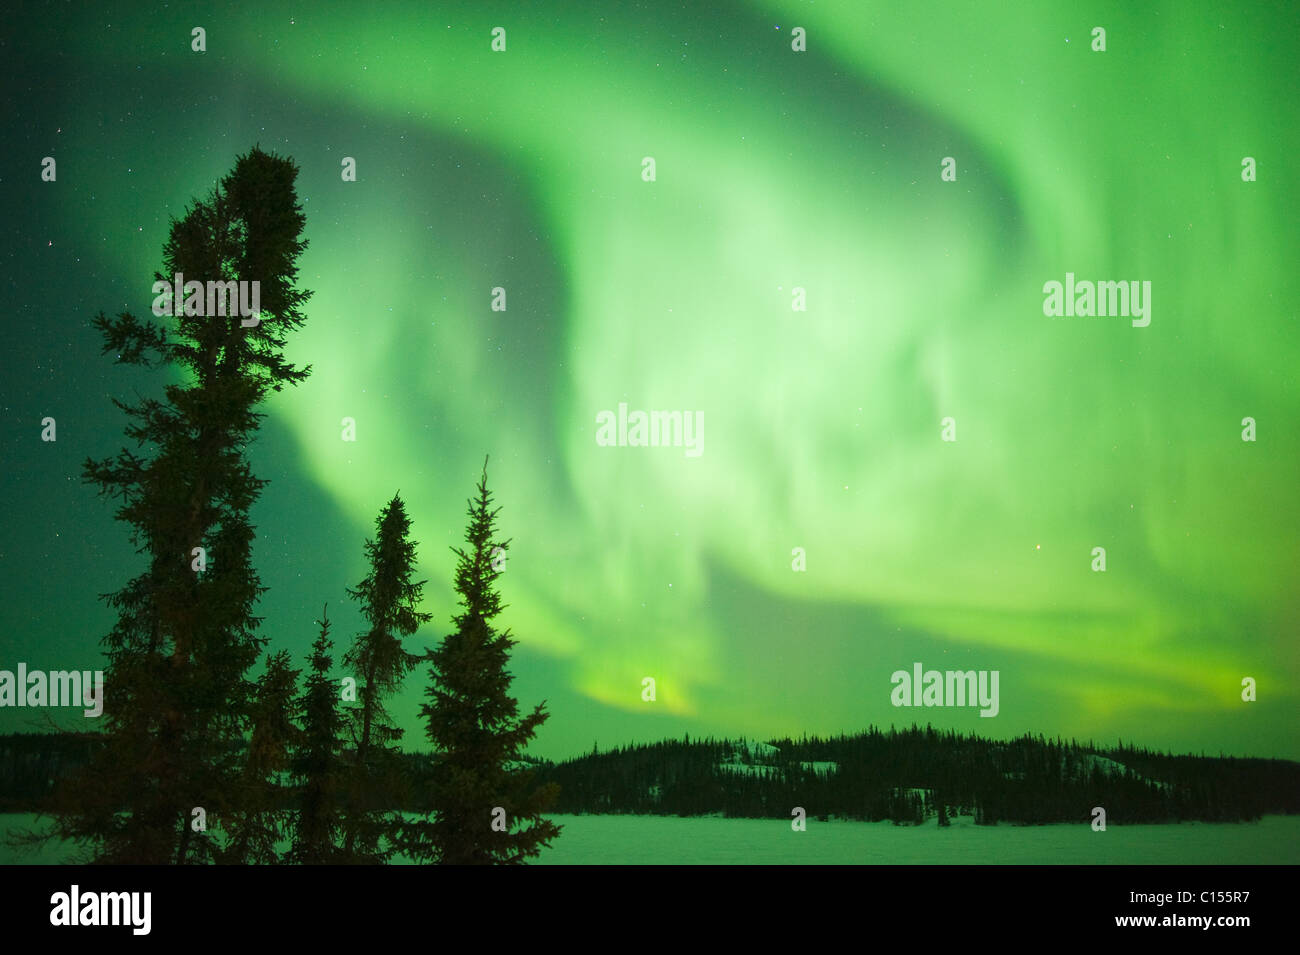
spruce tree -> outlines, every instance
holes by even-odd
[[[497,558],[507,550],[510,542],[495,539],[496,510],[492,509],[485,463],[476,498],[469,502],[468,549],[452,548],[458,559],[454,585],[463,611],[453,617],[455,630],[427,655],[431,668],[428,702],[420,708],[436,755],[430,794],[431,814],[403,828],[403,847],[413,860],[426,863],[457,864],[519,864],[539,854],[560,832],[560,827],[540,816],[557,795],[554,785],[534,787],[531,772],[520,768],[523,749],[547,717],[544,702],[522,719],[509,690],[513,678],[507,669],[510,648],[516,644],[509,631],[498,631],[491,624],[503,608],[494,585],[502,570]]]
[[[190,823],[198,808],[218,824],[236,810],[229,797],[239,790],[245,736],[250,730],[257,688],[247,675],[266,645],[253,609],[263,590],[250,558],[254,533],[249,514],[265,483],[253,475],[245,453],[263,417],[256,410],[268,393],[304,381],[311,369],[292,366],[282,356],[288,333],[305,323],[301,308],[311,293],[294,286],[305,220],[295,191],[296,165],[254,147],[214,189],[172,223],[158,280],[170,286],[179,272],[186,282],[259,282],[261,312],[255,317],[205,315],[206,295],[186,296],[163,322],[141,321],[129,312],[94,319],[105,351],[120,362],[170,373],[162,397],[115,403],[130,419],[125,432],[132,445],[107,460],[86,460],[83,474],[104,495],[121,499],[116,517],[128,525],[145,569],[106,600],[119,616],[106,639],[104,745],[89,766],[61,789],[52,835],[79,844],[83,858],[104,862],[165,864],[212,861],[220,852],[220,842]]]
[[[344,861],[338,841],[342,830],[341,790],[345,777],[341,754],[342,715],[339,709],[339,688],[330,678],[333,642],[329,639],[330,626],[326,607],[319,622],[320,633],[313,645],[308,676],[301,697],[296,701],[295,714],[302,731],[293,759],[292,767],[297,799],[289,861],[300,864],[315,865]]]
[[[277,845],[287,833],[288,825],[283,775],[290,769],[291,754],[297,747],[298,729],[292,719],[292,704],[300,671],[291,668],[289,651],[280,651],[267,657],[265,674],[257,683],[252,715],[252,727],[230,829],[230,844],[218,856],[219,861],[228,864],[271,864],[282,861]]]
[[[344,826],[344,854],[350,861],[385,862],[392,849],[397,829],[396,804],[404,800],[400,763],[395,745],[403,732],[393,724],[384,702],[398,689],[419,658],[403,649],[400,638],[413,635],[432,615],[419,610],[424,581],[412,581],[416,563],[415,543],[409,537],[411,522],[398,494],[381,511],[376,521],[376,537],[364,544],[371,571],[358,587],[347,592],[360,604],[369,629],[359,634],[343,660],[355,672],[361,703],[349,712],[354,755]]]

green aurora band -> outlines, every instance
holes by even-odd
[[[346,575],[316,582],[331,607],[360,575],[360,539],[397,488],[408,503],[427,578],[425,643],[445,632],[465,502],[484,455],[511,548],[503,584],[523,703],[551,700],[538,751],[547,756],[672,734],[834,733],[916,720],[1001,737],[1031,731],[1186,750],[1300,757],[1297,708],[1300,536],[1296,305],[1300,187],[1287,162],[1300,153],[1294,110],[1297,9],[1278,3],[1218,9],[1207,4],[819,3],[590,4],[253,4],[212,13],[96,11],[108,27],[56,33],[85,70],[58,141],[63,228],[79,230],[143,315],[168,220],[256,141],[299,162],[310,240],[299,281],[316,292],[288,356],[315,369],[306,385],[273,400],[269,420],[288,435],[261,475],[301,470],[348,520]],[[1001,671],[1001,713],[891,707],[889,675],[912,665]],[[1152,320],[1044,317],[1042,285],[1069,272],[1083,279],[1150,280]],[[597,447],[596,414],[618,407],[702,411],[704,450]],[[311,620],[282,620],[273,587],[263,607],[278,642],[303,655]],[[421,674],[396,710],[417,735]],[[206,26],[208,53],[189,52],[191,26]],[[790,27],[807,29],[808,53],[791,53]],[[1242,156],[1258,159],[1259,182],[1241,181]],[[958,182],[940,181],[942,157],[957,158]],[[1244,676],[1258,680],[1259,703],[1241,702]],[[342,157],[356,157],[358,182],[340,181]],[[1258,420],[1258,442],[1240,440],[1244,416]],[[492,53],[489,33],[505,26],[508,51]],[[1092,547],[1106,547],[1107,572],[1092,572]],[[1095,25],[1107,28],[1107,52],[1090,50]],[[340,441],[342,418],[356,419],[357,442]],[[507,312],[488,307],[495,286],[507,289]],[[807,312],[791,311],[793,287],[807,289]],[[944,417],[956,419],[957,441],[939,440]],[[641,700],[644,676],[657,680],[656,703]],[[806,549],[807,572],[792,571],[793,547]],[[640,176],[645,156],[655,157],[657,182]]]

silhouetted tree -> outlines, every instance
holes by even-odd
[[[299,731],[292,719],[292,704],[300,671],[291,668],[288,650],[267,657],[266,672],[257,684],[252,715],[252,732],[246,752],[232,819],[229,846],[219,853],[219,861],[229,864],[271,864],[281,861],[277,845],[288,829],[282,777],[288,770]]]
[[[519,864],[536,855],[559,834],[560,827],[540,816],[555,796],[555,786],[535,786],[532,772],[520,767],[523,749],[547,717],[544,702],[522,719],[509,689],[513,678],[507,669],[510,648],[516,644],[508,631],[497,631],[491,624],[503,608],[494,585],[502,571],[498,560],[510,543],[494,539],[496,515],[487,486],[486,461],[475,499],[468,503],[467,549],[453,548],[459,558],[454,581],[463,611],[452,618],[456,629],[428,654],[431,668],[428,702],[421,709],[437,759],[430,795],[431,815],[403,828],[403,846],[414,860],[447,864]]]
[[[247,675],[265,647],[253,609],[263,589],[250,560],[254,531],[248,515],[266,482],[253,476],[245,453],[263,417],[255,410],[269,393],[303,381],[311,371],[285,362],[286,334],[304,324],[301,308],[311,293],[294,287],[305,219],[293,185],[298,171],[291,161],[252,149],[211,192],[172,223],[159,280],[170,286],[177,272],[188,282],[259,282],[259,319],[196,314],[202,294],[172,304],[176,313],[164,323],[141,321],[128,312],[94,319],[106,352],[122,363],[164,369],[180,380],[164,387],[164,398],[114,403],[130,418],[125,432],[133,445],[112,458],[84,463],[85,479],[121,502],[115,516],[132,527],[131,537],[146,568],[106,601],[119,613],[116,625],[103,641],[107,654],[104,725],[107,743],[61,792],[53,835],[79,843],[86,858],[115,863],[179,863],[213,861],[221,847],[211,833],[197,834],[190,826],[193,807],[202,807],[211,819],[229,818],[239,788],[244,737],[250,729],[256,688]]]
[[[326,607],[318,624],[321,632],[311,648],[310,671],[302,694],[296,702],[296,715],[302,730],[292,764],[294,781],[298,788],[290,862],[312,865],[346,861],[338,844],[342,828],[341,788],[345,782],[345,771],[341,756],[342,715],[339,709],[339,686],[330,679],[333,643],[329,638],[330,626]]]
[[[361,704],[349,713],[355,755],[344,822],[344,853],[350,860],[382,862],[390,855],[398,821],[392,810],[402,799],[396,744],[403,732],[393,724],[384,701],[399,689],[406,675],[420,658],[403,649],[400,638],[413,635],[432,615],[418,610],[425,581],[413,582],[416,562],[415,544],[409,537],[411,524],[400,496],[395,495],[376,518],[376,537],[364,544],[371,571],[356,589],[348,589],[349,596],[359,602],[370,629],[359,634],[343,661],[356,674]]]

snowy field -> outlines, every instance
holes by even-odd
[[[958,817],[948,829],[940,829],[934,819],[919,827],[895,826],[891,823],[808,820],[806,832],[793,832],[788,821],[632,816],[556,816],[555,821],[566,827],[551,849],[538,860],[545,864],[1060,864],[1300,864],[1300,816],[1270,816],[1255,824],[1108,825],[1106,832],[1094,832],[1088,823],[1073,825],[975,827],[970,817]]]
[[[1109,825],[1106,832],[1094,832],[1087,822],[1074,825],[975,827],[969,817],[960,817],[947,829],[940,829],[933,818],[919,828],[880,823],[808,820],[806,832],[793,832],[787,820],[611,816],[552,816],[564,829],[558,841],[537,860],[543,864],[1279,864],[1300,864],[1300,816],[1270,816],[1257,823],[1235,824]],[[0,844],[0,864],[57,863],[66,855],[56,846],[35,857],[22,857]],[[0,815],[0,833],[33,823],[34,815]]]

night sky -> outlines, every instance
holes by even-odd
[[[451,628],[453,554],[484,455],[510,550],[501,586],[521,707],[546,699],[551,713],[532,750],[546,758],[669,736],[827,734],[916,721],[1003,738],[1030,732],[1183,751],[1300,758],[1300,511],[1299,128],[1295,121],[1300,8],[1288,3],[870,4],[862,2],[474,3],[172,4],[19,5],[0,38],[5,100],[0,178],[4,340],[0,379],[0,668],[96,669],[113,613],[95,596],[118,589],[141,569],[111,503],[81,481],[81,461],[118,451],[124,420],[109,398],[161,393],[162,379],[101,357],[93,315],[128,310],[145,317],[169,224],[255,144],[296,160],[307,227],[299,284],[315,293],[285,355],[314,374],[270,403],[252,461],[270,485],[254,512],[265,634],[302,664],[327,601],[339,655],[363,624],[344,591],[366,575],[362,543],[395,490],[408,503],[433,620],[408,646],[422,650]],[[891,673],[925,667],[1000,671],[1000,712],[891,706]],[[1045,316],[1043,285],[1077,279],[1151,282],[1150,319]],[[619,407],[699,412],[703,448],[598,446],[596,417]],[[411,748],[422,747],[423,666],[392,706]],[[32,710],[2,709],[0,733],[32,729]],[[807,52],[791,51],[791,28],[807,30]],[[43,417],[57,419],[57,442],[41,441]],[[1242,702],[1242,678],[1257,680],[1258,701]],[[41,181],[44,156],[57,159],[57,181]],[[206,53],[190,50],[194,26],[206,29]],[[1257,160],[1257,182],[1242,181],[1242,158]],[[940,179],[943,157],[956,158],[956,182]],[[356,442],[340,439],[342,418],[356,419]],[[356,182],[341,179],[342,158],[356,158]],[[1106,28],[1106,52],[1092,51],[1093,27]],[[1256,419],[1257,441],[1242,441],[1243,417]],[[506,51],[491,50],[494,26],[506,28]]]

